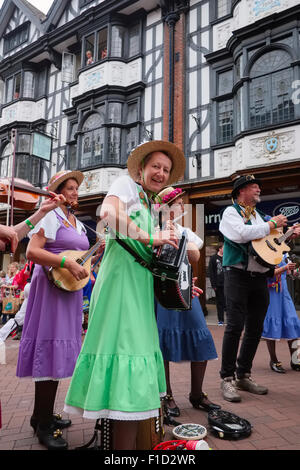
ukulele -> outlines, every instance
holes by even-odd
[[[297,224],[292,227],[284,234],[278,229],[271,229],[270,234],[260,239],[252,240],[251,244],[252,252],[257,261],[264,266],[272,268],[281,263],[282,260],[285,253],[290,251],[290,247],[284,242],[294,233],[294,228],[300,224]]]
[[[50,267],[47,273],[49,280],[58,288],[64,291],[69,292],[73,292],[78,291],[85,287],[90,278],[90,274],[85,278],[78,281],[75,278],[68,269],[59,267]],[[100,246],[102,240],[100,240],[87,251],[67,250],[60,253],[62,255],[77,262],[80,266],[84,267],[89,274],[91,271],[91,259],[94,254]]]

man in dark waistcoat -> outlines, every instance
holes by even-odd
[[[272,218],[266,216],[256,209],[256,204],[260,202],[261,182],[252,175],[245,175],[236,179],[233,186],[232,197],[234,204],[226,208],[223,214],[219,228],[224,238],[223,264],[224,272],[224,289],[226,301],[227,317],[227,323],[224,333],[222,350],[221,379],[221,389],[225,400],[236,403],[242,399],[237,390],[241,390],[257,394],[266,394],[269,390],[265,387],[257,384],[251,377],[252,365],[261,336],[264,320],[269,304],[269,294],[267,284],[267,278],[273,275],[273,271],[258,262],[249,249],[251,240],[263,238],[268,235],[271,229],[287,226],[287,218],[283,215],[279,215]],[[244,335],[239,349],[240,336],[244,329]]]

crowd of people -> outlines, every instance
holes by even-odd
[[[169,362],[190,361],[191,377],[189,400],[194,408],[206,411],[221,409],[221,405],[211,402],[203,389],[208,361],[218,359],[213,337],[207,326],[198,296],[203,293],[193,278],[191,308],[187,311],[165,308],[155,299],[153,276],[149,268],[154,250],[167,244],[177,250],[183,231],[186,235],[188,262],[192,265],[198,263],[203,242],[198,235],[178,222],[184,212],[184,190],[172,187],[184,174],[185,158],[181,150],[171,142],[151,141],[135,147],[128,159],[128,175],[123,175],[112,184],[102,204],[101,217],[109,229],[88,270],[70,255],[70,251],[87,251],[89,247],[86,228],[73,213],[78,201],[78,189],[85,176],[79,171],[61,171],[50,178],[48,189],[52,195],[32,217],[15,227],[0,227],[0,249],[10,242],[11,252],[15,251],[19,240],[28,234],[27,261],[23,268],[12,262],[6,272],[0,273],[0,281],[3,288],[2,303],[7,289],[13,288],[16,294],[24,298],[23,305],[8,325],[4,314],[0,331],[0,345],[17,327],[22,327],[16,377],[33,379],[35,386],[34,406],[30,423],[41,444],[50,450],[67,450],[68,444],[60,431],[73,423],[55,413],[54,407],[59,381],[65,378],[71,379],[63,411],[94,420],[101,419],[110,420],[112,431],[112,450],[135,450],[140,422],[159,417],[161,406],[168,424],[181,413],[173,395]],[[224,327],[220,374],[222,399],[232,402],[242,401],[241,391],[263,395],[268,393],[268,389],[254,381],[251,374],[254,358],[261,338],[265,338],[269,353],[271,370],[280,373],[286,372],[276,355],[275,340],[286,339],[290,349],[292,370],[300,371],[300,363],[297,357],[297,340],[300,336],[300,322],[287,287],[286,275],[296,275],[296,265],[285,257],[276,269],[262,264],[251,248],[251,241],[267,236],[272,229],[285,229],[288,219],[283,215],[269,217],[255,207],[260,201],[262,182],[247,174],[235,180],[232,192],[233,204],[225,209],[220,224],[220,243],[209,264],[211,282],[216,294],[218,324]],[[85,281],[84,289],[73,289],[67,292],[50,279],[52,270],[57,270],[78,283]],[[291,239],[300,236],[300,228],[295,227]],[[139,263],[133,253],[144,262]]]

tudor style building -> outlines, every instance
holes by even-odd
[[[218,222],[222,209],[229,204],[232,181],[236,176],[250,172],[262,178],[264,183],[263,202],[266,212],[285,211],[293,222],[300,219],[300,27],[300,6],[298,0],[100,0],[55,0],[46,16],[25,0],[5,0],[0,11],[0,175],[11,176],[13,157],[15,162],[15,176],[29,181],[36,186],[44,187],[52,174],[64,168],[79,169],[85,173],[85,180],[80,190],[80,218],[92,227],[96,227],[98,209],[112,181],[126,170],[126,161],[131,149],[143,140],[164,139],[173,141],[184,150],[186,157],[186,171],[184,181],[179,184],[186,190],[186,202],[192,203],[192,211],[186,222],[206,241],[200,264],[196,269],[201,285],[205,285],[205,262],[219,237]],[[0,211],[0,223],[7,223],[7,210],[4,204]],[[15,224],[29,214],[15,209]],[[208,282],[205,295],[211,296]]]

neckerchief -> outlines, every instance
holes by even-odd
[[[247,205],[242,202],[238,202],[239,206],[243,208],[243,214],[247,221],[249,220],[251,215],[253,215],[255,219],[256,217],[256,211],[255,207]]]

